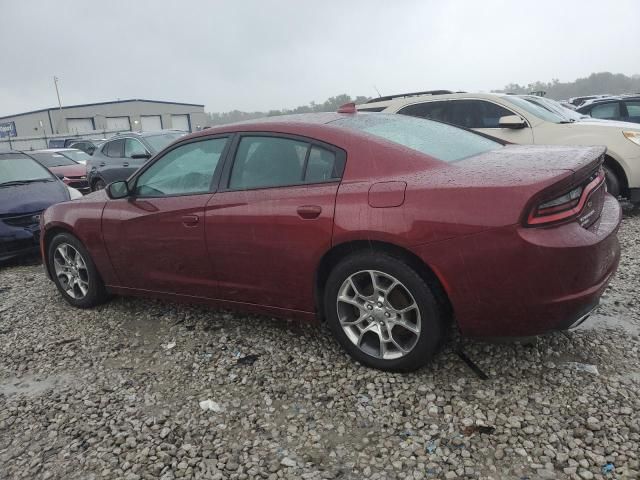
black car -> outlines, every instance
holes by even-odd
[[[601,119],[622,121],[636,123],[640,123],[640,96],[620,96],[594,100],[578,108],[577,111],[595,118]]]
[[[113,181],[125,180],[149,159],[174,141],[185,135],[185,132],[173,130],[165,130],[163,131],[136,133],[138,132],[129,132],[115,135],[105,142],[100,148],[95,150],[87,163],[87,179],[92,190],[100,190]]]
[[[40,215],[50,205],[71,199],[71,192],[62,181],[35,160],[20,152],[10,151],[1,151],[0,156],[0,262],[19,256],[34,253],[39,251]]]

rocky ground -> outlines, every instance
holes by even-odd
[[[568,335],[557,333],[523,344],[461,343],[466,353],[489,378],[484,381],[461,360],[450,343],[429,367],[408,375],[384,373],[359,366],[344,355],[324,328],[139,299],[118,298],[93,311],[74,310],[65,303],[37,265],[13,265],[0,269],[0,478],[87,479],[197,478],[410,479],[432,478],[535,479],[640,478],[640,212],[627,211],[620,235],[624,250],[621,265],[596,315],[583,328]]]

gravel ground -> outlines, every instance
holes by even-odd
[[[566,335],[557,333],[519,344],[490,344],[463,340],[464,351],[490,377],[484,381],[459,358],[451,342],[429,366],[413,374],[391,374],[363,368],[345,356],[324,328],[141,299],[119,298],[93,311],[74,310],[65,303],[37,265],[14,265],[0,269],[0,478],[120,479],[163,478],[276,478],[409,479],[433,478],[538,479],[640,478],[640,212],[627,211],[620,233],[623,250],[622,264],[596,315],[581,329]]]

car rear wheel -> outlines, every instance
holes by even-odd
[[[101,179],[97,179],[93,184],[93,191],[96,191],[104,189],[106,186],[105,182]]]
[[[67,233],[62,233],[55,236],[50,243],[48,249],[48,256],[49,270],[58,289],[66,301],[74,306],[82,308],[89,308],[104,302],[107,298],[107,293],[101,278],[87,250],[77,238]]]
[[[616,198],[620,197],[621,190],[620,181],[617,176],[612,169],[605,165],[603,169],[605,173],[605,178],[607,190],[610,194]]]
[[[409,371],[417,369],[426,364],[437,351],[443,336],[443,315],[429,286],[411,267],[402,260],[380,252],[366,252],[348,257],[340,262],[330,273],[325,290],[325,310],[329,327],[340,344],[353,358],[365,365],[384,370],[399,371]]]

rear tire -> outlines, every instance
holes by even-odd
[[[330,273],[325,288],[324,308],[328,325],[340,345],[356,360],[364,365],[383,370],[407,372],[425,366],[437,351],[444,336],[444,315],[429,286],[410,266],[400,259],[382,252],[363,252],[351,255],[338,263]]]
[[[55,236],[48,245],[48,266],[55,284],[65,300],[70,304],[79,308],[90,308],[100,304],[107,300],[108,296],[103,282],[96,267],[84,245],[74,236],[68,233],[60,233]]]
[[[621,191],[621,187],[619,178],[617,176],[611,168],[605,165],[604,164],[603,169],[605,173],[605,178],[607,190],[610,194],[616,198],[620,197]]]

